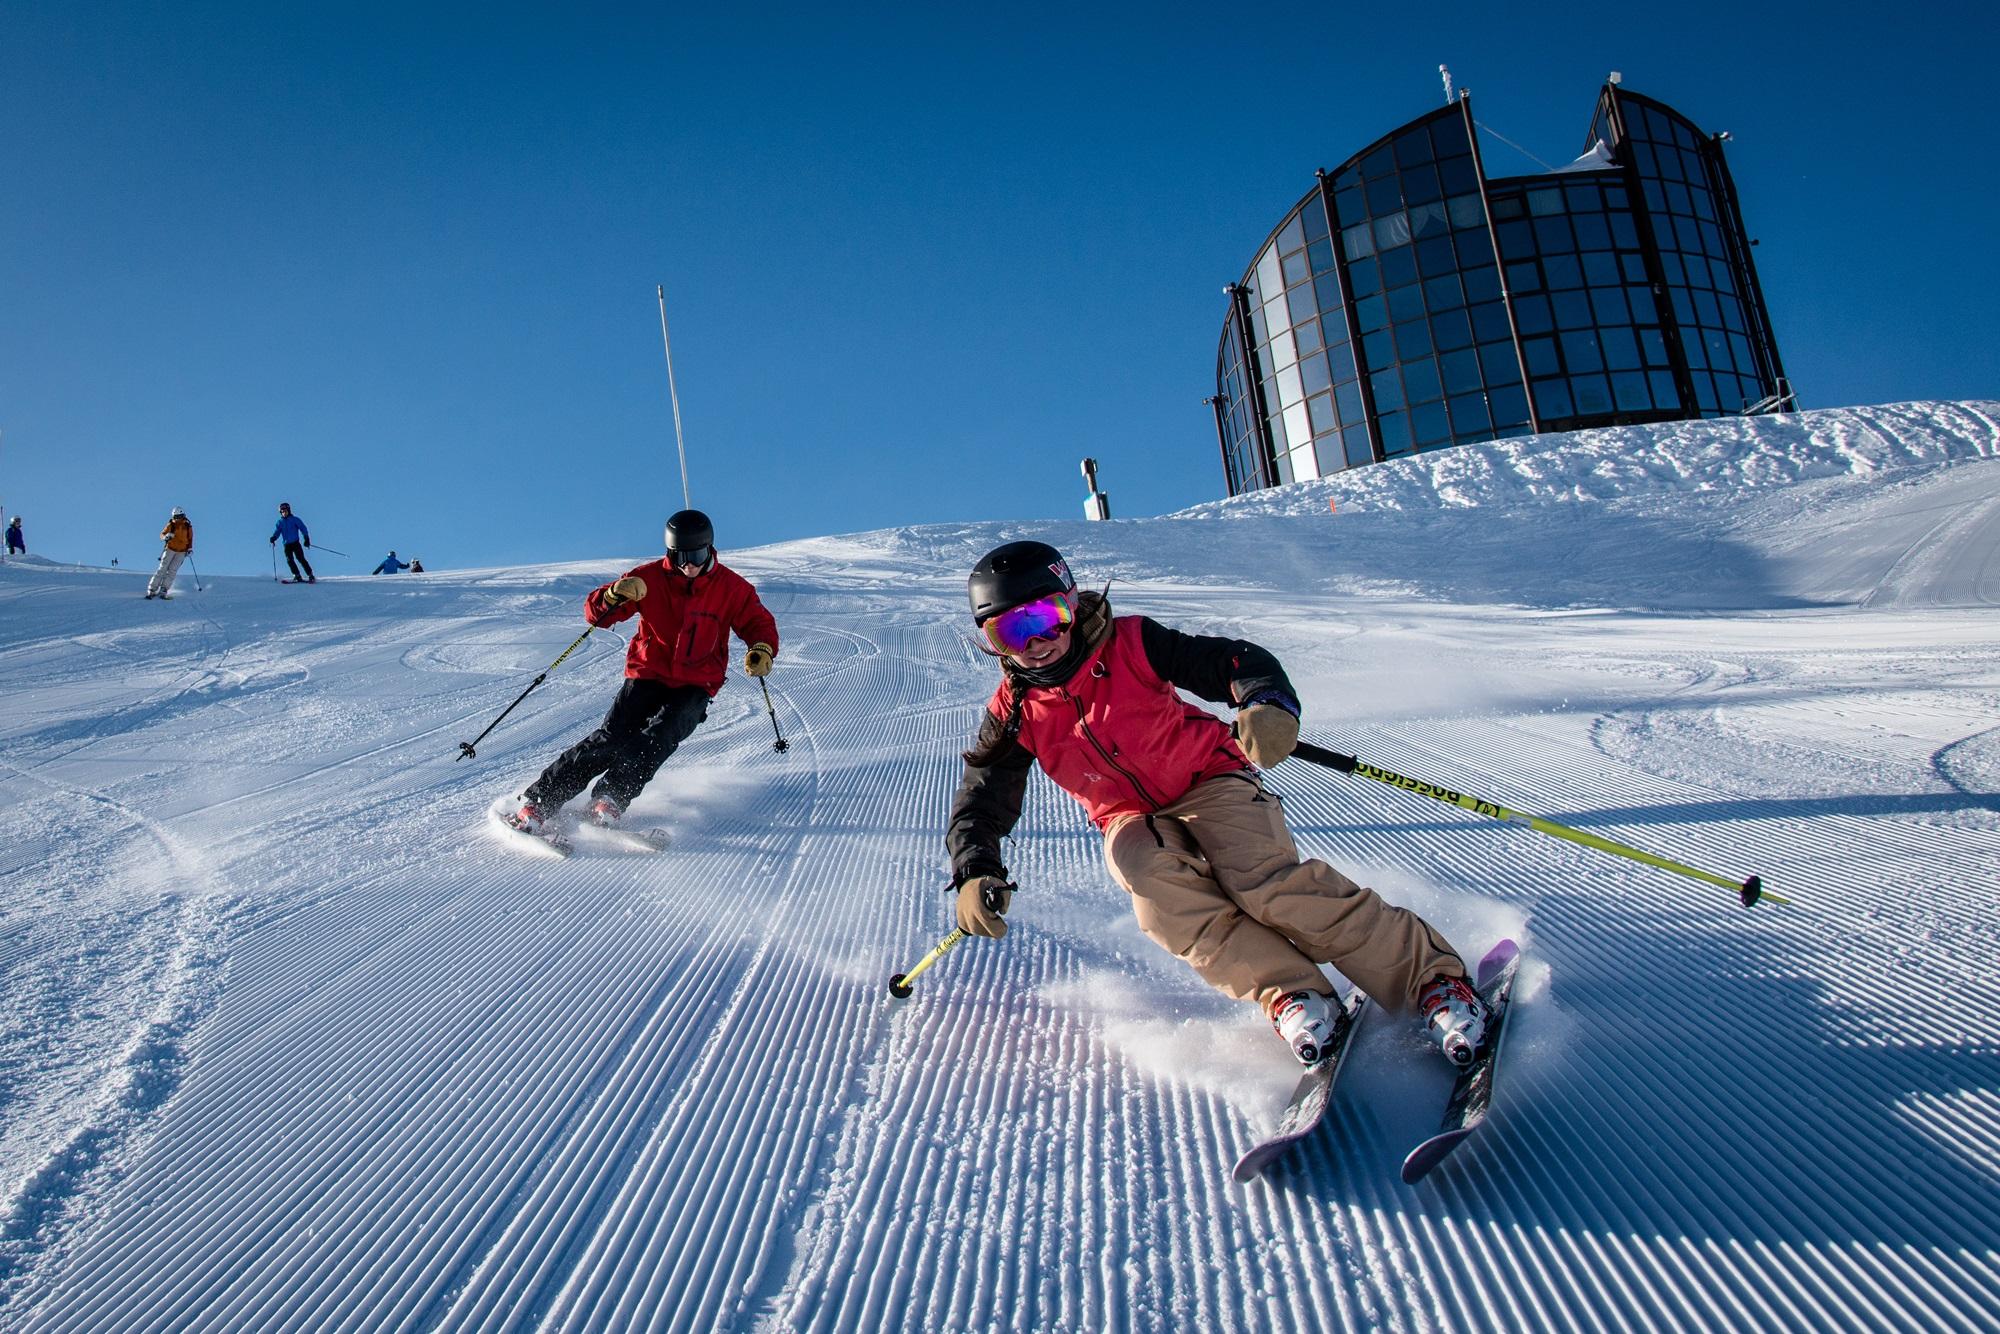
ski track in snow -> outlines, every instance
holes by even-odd
[[[463,763],[454,754],[575,635],[579,598],[624,562],[283,586],[241,578],[147,604],[132,573],[0,566],[0,1322],[14,1330],[1991,1329],[2000,1303],[2000,726],[2000,464],[1993,404],[1931,404],[1553,438],[1433,455],[1157,521],[941,525],[787,544],[730,558],[761,587],[786,640],[771,692],[791,751],[776,755],[760,691],[737,677],[631,814],[674,837],[660,855],[584,842],[568,861],[529,857],[492,835],[484,811],[594,723],[614,691],[622,640],[596,634]],[[1490,1126],[1418,1188],[1400,1183],[1399,1159],[1440,1114],[1450,1075],[1410,1025],[1379,1014],[1361,1034],[1325,1131],[1248,1187],[1229,1183],[1233,1157],[1273,1119],[1296,1071],[1259,1016],[1218,996],[1139,934],[1074,803],[1037,777],[1008,860],[1021,884],[1007,940],[962,945],[896,1003],[884,989],[951,926],[940,837],[963,746],[995,676],[964,627],[962,571],[990,544],[1030,532],[1053,539],[1119,607],[1274,648],[1305,696],[1307,737],[1385,766],[1736,876],[1756,871],[1793,903],[1743,912],[1725,892],[1297,761],[1272,772],[1300,845],[1429,917],[1471,958],[1510,934],[1528,949],[1515,1033]]]

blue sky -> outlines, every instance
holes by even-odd
[[[1622,18],[1600,7],[1433,7],[1422,18],[1353,19],[1350,7],[840,12],[761,6],[726,15],[668,7],[340,6],[338,12],[198,3],[16,6],[0,57],[0,504],[24,516],[33,549],[63,560],[149,562],[170,505],[194,516],[203,572],[260,572],[277,501],[289,500],[327,546],[326,573],[366,573],[390,546],[441,568],[651,554],[681,494],[653,288],[666,284],[694,501],[714,516],[724,548],[908,522],[1081,517],[1080,457],[1094,455],[1117,515],[1154,515],[1223,494],[1210,410],[1222,291],[1321,168],[1439,102],[1442,61],[1490,128],[1552,163],[1576,154],[1606,71],[1732,136],[1731,160],[1788,368],[1808,407],[2000,393],[1992,320],[1996,178],[1980,85],[2000,20],[1973,4],[1929,5],[1920,26],[1878,7],[1687,5]],[[1488,137],[1491,173],[1533,170],[1527,157]]]

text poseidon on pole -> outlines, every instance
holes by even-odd
[[[1523,825],[1535,831],[1735,891],[1746,909],[1762,900],[1777,904],[1789,904],[1790,900],[1764,890],[1758,874],[1739,881],[1533,815],[1514,811],[1490,801],[1372,765],[1356,758],[1300,741],[1293,753],[1296,758],[1429,797],[1493,819]]]

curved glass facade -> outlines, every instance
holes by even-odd
[[[1605,86],[1584,157],[1559,173],[1492,180],[1484,177],[1468,98],[1408,123],[1326,174],[1270,234],[1240,282],[1230,285],[1212,405],[1231,495],[1440,447],[1549,430],[1740,412],[1781,392],[1782,374],[1719,144],[1663,104]]]

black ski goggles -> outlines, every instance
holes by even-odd
[[[706,545],[701,546],[670,550],[668,554],[669,559],[675,567],[705,567],[713,554],[713,547]]]

